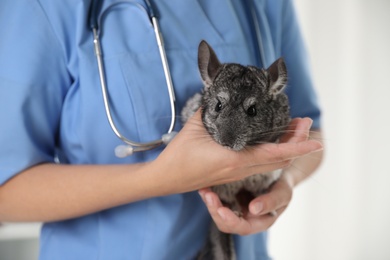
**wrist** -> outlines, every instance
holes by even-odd
[[[181,185],[178,182],[178,177],[174,167],[171,165],[169,160],[165,160],[168,158],[162,158],[162,159],[158,157],[154,160],[145,164],[145,166],[142,178],[144,178],[145,182],[149,183],[148,194],[150,194],[150,197],[154,197],[165,196],[182,192],[180,189]],[[184,169],[181,170],[184,171]]]

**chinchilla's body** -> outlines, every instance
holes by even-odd
[[[283,133],[290,121],[288,98],[283,92],[287,79],[287,72],[283,59],[278,59],[266,70],[251,66],[246,66],[230,63],[221,64],[213,50],[206,42],[202,41],[199,46],[198,59],[199,70],[205,87],[202,94],[197,94],[189,99],[182,113],[183,123],[200,107],[202,112],[202,121],[207,131],[217,143],[235,151],[239,151],[258,144],[276,142]],[[212,187],[212,190],[218,194],[222,202],[237,214],[242,215],[241,201],[237,199],[240,193],[245,192],[255,197],[267,191],[271,184],[281,176],[281,170],[272,172],[259,174],[235,182]],[[232,235],[221,233],[213,223],[211,228],[207,243],[199,254],[197,259],[211,259],[220,260],[235,259],[235,253]]]

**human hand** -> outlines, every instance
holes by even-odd
[[[217,195],[208,188],[199,190],[200,195],[208,208],[209,212],[217,226],[222,232],[243,235],[247,235],[264,231],[268,229],[278,218],[287,207],[292,197],[294,182],[290,174],[287,172],[280,177],[280,179],[270,188],[269,192],[251,200],[248,204],[243,204],[243,214],[241,217],[236,215],[231,209],[224,207]],[[281,139],[282,142],[298,142],[308,140],[308,135],[306,132],[308,122],[304,124],[300,123],[300,119],[293,119],[285,135]]]
[[[253,199],[249,204],[248,209],[244,211],[242,216],[238,216],[230,209],[224,206],[216,193],[212,192],[209,188],[199,190],[199,193],[205,203],[212,218],[219,230],[225,233],[229,233],[243,235],[248,235],[265,231],[274,224],[280,215],[284,212],[292,198],[293,186],[283,174],[280,179],[272,186],[269,192]]]
[[[245,150],[238,152],[227,149],[216,143],[206,131],[201,121],[200,110],[187,123],[183,128],[154,162],[158,165],[154,168],[163,173],[167,194],[185,192],[239,180],[254,174],[263,173],[286,167],[291,163],[292,159],[308,154],[317,150],[322,149],[322,145],[319,141],[307,140],[307,138],[311,124],[311,119],[294,119],[291,123],[286,135],[282,137],[279,144],[263,144],[252,149]]]

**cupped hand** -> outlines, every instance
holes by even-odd
[[[254,174],[263,173],[286,167],[291,163],[292,159],[308,154],[317,150],[322,149],[322,144],[317,141],[307,139],[312,121],[309,119],[296,119],[292,120],[288,130],[281,139],[279,144],[263,144],[250,149],[237,152],[225,148],[213,141],[210,136],[206,131],[201,121],[200,110],[186,124],[183,128],[155,161],[158,170],[162,173],[162,177],[168,186],[167,193],[177,193],[197,190],[203,188],[239,180]]]
[[[212,218],[221,232],[243,235],[247,235],[265,231],[273,224],[287,207],[292,197],[293,187],[286,177],[282,176],[272,187],[270,191],[252,200],[249,205],[243,216],[238,216],[231,210],[223,205],[217,194],[213,192],[208,188],[199,190],[199,193],[205,203]]]
[[[223,205],[217,195],[208,188],[200,189],[199,193],[206,205],[213,220],[221,232],[243,235],[247,235],[264,231],[268,229],[274,223],[287,207],[291,200],[293,192],[294,183],[287,173],[282,175],[278,181],[273,185],[267,193],[255,198],[247,205],[242,205],[245,207],[243,216],[238,216],[231,210]],[[311,121],[302,121],[302,119],[293,119],[285,135],[281,138],[281,142],[288,143],[295,143],[307,141],[309,135],[308,130],[311,124]]]

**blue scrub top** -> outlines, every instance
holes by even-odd
[[[153,160],[163,148],[137,154],[124,159],[116,158],[113,151],[121,142],[113,133],[106,119],[93,47],[92,34],[87,25],[90,0],[71,0],[63,1],[41,0],[1,0],[0,5],[0,145],[0,184],[27,168],[40,163],[54,162],[57,157],[62,163],[85,164],[135,163]],[[210,220],[208,213],[197,193],[193,192],[136,202],[75,219],[45,224],[42,230],[40,259],[56,260],[81,259],[192,259],[204,242]],[[115,121],[119,129],[130,139],[143,142],[159,138],[169,128],[170,118],[169,98],[165,85],[165,79],[152,26],[144,10],[133,4],[120,4],[101,17],[101,34],[108,88]],[[178,114],[187,99],[202,88],[197,66],[197,48],[201,39],[205,39],[214,49],[222,62],[231,62],[260,65],[252,25],[241,2],[233,0],[218,1],[200,0],[155,0],[165,41],[168,59],[176,92]],[[284,56],[289,72],[289,85],[287,89],[293,117],[311,117],[314,121],[314,127],[319,127],[320,114],[308,69],[306,54],[291,1],[285,0],[255,0],[266,56],[267,67],[279,56]],[[268,259],[266,247],[266,233],[243,237],[236,237],[238,259]],[[101,13],[110,4],[118,0],[105,0]],[[134,1],[145,7],[144,1]],[[181,126],[179,121],[175,130],[180,130]]]

